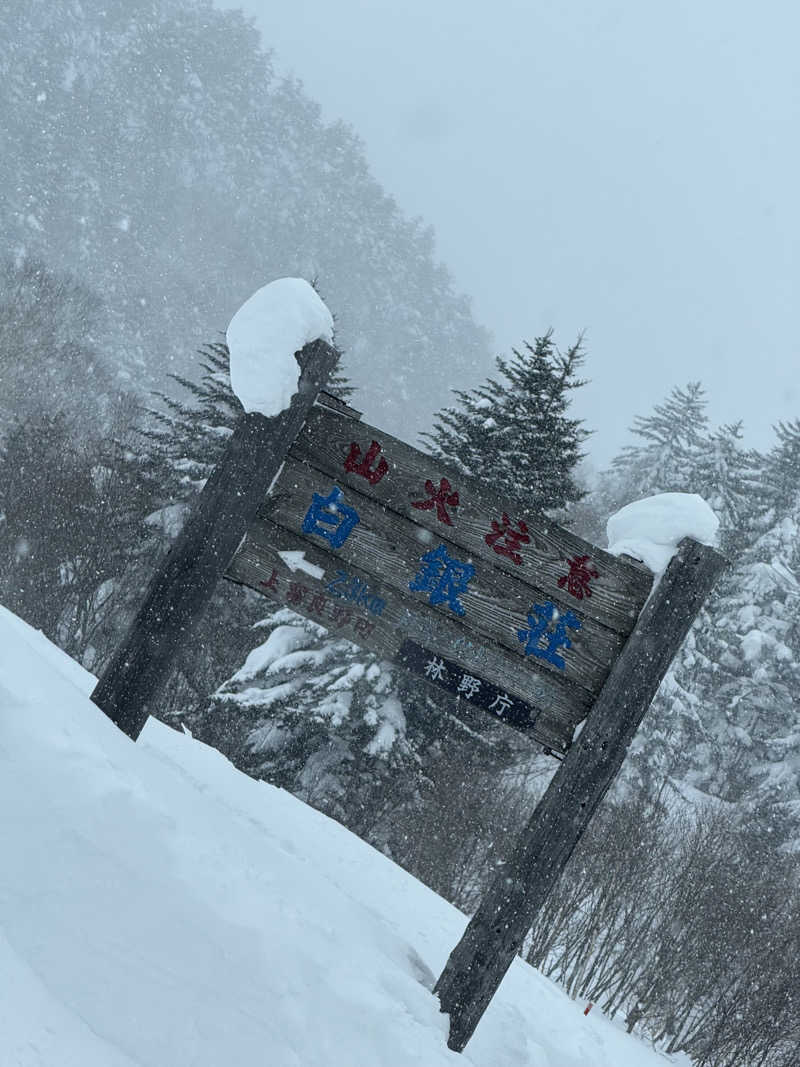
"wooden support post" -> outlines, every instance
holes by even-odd
[[[240,416],[222,459],[207,481],[174,545],[152,579],[143,603],[126,636],[90,697],[128,736],[136,740],[165,685],[178,648],[189,637],[193,623],[200,618],[282,464],[318,394],[335,366],[339,353],[324,341],[315,341],[296,354],[302,373],[290,407],[271,419],[255,412]]]
[[[558,768],[548,788],[518,840],[509,861],[497,875],[451,955],[435,987],[442,1011],[450,1013],[449,1048],[460,1053],[465,1047],[542,906],[617,773],[637,729],[661,681],[726,561],[713,549],[686,538],[647,602],[635,627],[588,716],[583,729]]]

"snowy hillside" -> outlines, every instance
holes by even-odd
[[[272,1067],[428,1067],[456,1063],[500,1067],[663,1067],[668,1062],[597,1014],[590,1014],[521,962],[516,962],[465,1054],[460,1057],[445,1047],[447,1023],[429,989],[465,924],[462,915],[354,836],[289,795],[240,774],[216,752],[152,720],[135,746],[86,699],[95,680],[7,610],[0,613],[0,1067],[214,1067],[262,1064]]]

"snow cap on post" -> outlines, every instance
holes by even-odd
[[[696,494],[676,493],[663,493],[630,503],[611,516],[607,523],[608,551],[615,556],[625,554],[641,561],[658,576],[663,573],[683,539],[688,537],[706,545],[715,546],[720,520],[703,498]]]
[[[328,308],[309,283],[300,278],[281,278],[257,290],[240,308],[232,318],[226,332],[226,339],[230,354],[230,375],[232,388],[246,412],[258,412],[268,417],[274,416],[289,407],[292,397],[297,391],[300,368],[295,356],[306,344],[321,339],[331,344],[333,335],[333,318]]]

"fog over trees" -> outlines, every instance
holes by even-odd
[[[787,1067],[800,1059],[800,1026],[797,1022],[800,814],[800,418],[778,425],[768,450],[745,447],[740,423],[714,427],[707,416],[706,382],[681,382],[650,412],[628,412],[634,440],[600,473],[582,463],[591,427],[572,415],[571,400],[586,378],[603,374],[581,338],[527,337],[510,353],[497,354],[436,256],[431,228],[405,215],[371,176],[358,135],[342,123],[328,124],[297,82],[280,80],[247,19],[200,0],[7,0],[0,8],[0,220],[5,258],[0,267],[0,600],[97,674],[124,632],[153,568],[168,549],[242,411],[230,387],[223,331],[234,309],[257,287],[277,275],[312,280],[334,313],[342,366],[330,389],[366,412],[370,421],[508,492],[602,546],[607,515],[631,500],[661,492],[699,493],[721,518],[720,546],[731,562],[665,679],[627,758],[622,775],[525,944],[529,962],[670,1052],[685,1051],[699,1067]],[[467,912],[474,906],[551,776],[555,763],[517,735],[293,612],[224,582],[179,663],[160,712],[215,746],[246,772],[280,785],[342,822]]]
[[[467,299],[455,292],[448,271],[435,261],[432,229],[404,215],[370,175],[357,135],[343,123],[324,124],[318,107],[295,81],[278,80],[253,28],[240,13],[217,11],[210,3],[185,0],[56,0],[47,4],[10,0],[0,9],[0,39],[4,42],[0,104],[6,123],[0,169],[0,231],[5,249],[18,260],[41,256],[51,269],[75,275],[105,301],[104,349],[123,381],[163,389],[168,371],[184,372],[199,344],[215,340],[243,299],[266,280],[286,275],[315,279],[337,318],[337,338],[349,373],[359,376],[363,408],[397,429],[418,405],[416,379],[424,380],[427,404],[446,401],[449,388],[466,378],[471,385],[490,358],[488,335],[472,320]]]

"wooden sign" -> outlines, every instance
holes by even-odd
[[[642,566],[611,556],[540,515],[531,514],[523,502],[495,496],[484,483],[468,477],[362,421],[358,413],[323,393],[291,448],[282,469],[225,575],[416,673],[435,686],[531,735],[550,750],[562,753],[569,748],[576,726],[583,721],[620,653],[650,591],[652,575]]]
[[[524,501],[496,497],[485,481],[467,477],[361,421],[358,413],[320,391],[336,363],[337,352],[320,340],[297,353],[302,373],[290,407],[271,419],[256,413],[241,415],[220,462],[205,485],[179,537],[155,573],[139,611],[91,696],[93,701],[135,741],[164,687],[180,648],[211,599],[219,576],[248,586],[401,665],[474,708],[484,710],[543,743],[552,752],[567,753],[506,863],[502,865],[433,990],[450,1018],[448,1047],[462,1051],[616,773],[660,682],[725,562],[713,549],[686,539],[651,596],[652,575],[642,566],[612,556],[528,510]],[[586,718],[585,726],[573,746],[574,728]]]

